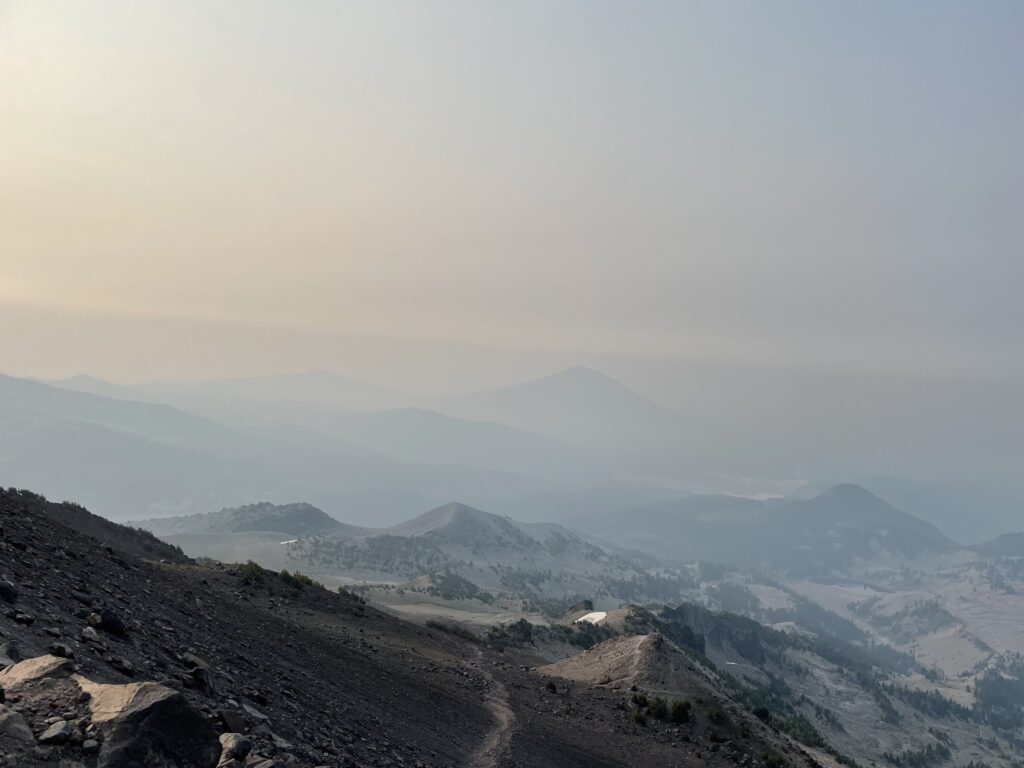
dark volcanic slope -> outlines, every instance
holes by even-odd
[[[491,720],[481,702],[484,679],[463,674],[459,650],[445,637],[434,642],[425,632],[364,607],[353,598],[308,586],[295,589],[269,572],[251,587],[230,570],[206,570],[190,565],[162,565],[112,553],[7,495],[0,499],[0,574],[20,587],[16,609],[35,617],[30,626],[0,617],[2,640],[13,640],[23,658],[46,652],[55,640],[71,645],[86,675],[103,682],[129,682],[109,661],[124,657],[137,669],[133,679],[155,679],[179,688],[189,676],[182,655],[191,652],[208,662],[214,674],[216,694],[187,688],[197,703],[211,714],[248,704],[267,716],[274,733],[295,745],[292,751],[305,765],[343,764],[342,755],[367,765],[383,765],[399,756],[431,766],[456,765],[486,736]],[[107,653],[79,640],[89,612],[101,607],[118,615],[129,629],[125,637],[103,632]],[[447,725],[449,718],[462,726],[454,732]]]
[[[553,697],[523,660],[503,656],[442,633],[409,624],[362,605],[357,599],[262,571],[237,568],[208,569],[192,564],[154,563],[121,553],[52,520],[18,494],[0,495],[0,578],[14,583],[17,594],[0,615],[0,640],[7,655],[28,657],[46,653],[55,642],[67,645],[86,676],[101,682],[157,680],[181,690],[214,721],[222,710],[244,714],[249,734],[262,754],[293,755],[297,766],[569,766],[664,766],[686,764],[687,747],[681,734],[659,727],[637,728],[626,722],[621,696],[598,690],[576,698],[567,710],[564,697]],[[90,768],[96,760],[67,745],[54,748],[37,765],[57,765],[61,758],[81,760]],[[210,691],[197,683],[187,653],[206,661],[216,690]],[[86,640],[89,614],[104,615],[98,639]],[[705,754],[705,765],[729,765],[727,754]],[[31,725],[38,730],[46,713],[26,713]]]
[[[0,497],[10,504],[30,509],[87,536],[94,538],[104,545],[110,546],[122,552],[144,558],[169,560],[173,562],[187,562],[187,558],[179,547],[166,543],[148,531],[117,524],[90,512],[80,505],[68,502],[56,503],[30,491],[0,488]]]

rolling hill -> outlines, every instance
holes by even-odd
[[[297,537],[302,537],[337,534],[343,532],[354,532],[359,529],[341,523],[310,504],[295,504],[275,505],[268,502],[261,502],[240,507],[223,509],[217,512],[150,520],[145,521],[145,528],[160,537],[172,537],[178,534],[224,534],[256,532],[261,533],[278,533]]]

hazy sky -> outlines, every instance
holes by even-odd
[[[1024,4],[1017,2],[465,2],[0,2],[0,372],[57,377],[83,371],[116,379],[262,373],[322,366],[395,385],[442,389],[452,373],[474,386],[584,361],[643,372],[650,359],[963,376],[997,380],[1024,377]]]

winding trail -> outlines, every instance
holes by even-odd
[[[628,680],[631,684],[635,684],[641,652],[643,646],[647,636],[639,636],[631,655],[630,668]]]
[[[480,747],[474,752],[469,761],[469,768],[499,768],[501,757],[508,752],[512,737],[517,729],[517,720],[510,706],[507,691],[504,685],[481,665],[475,667],[489,682],[488,688],[484,703],[494,718],[495,724]],[[477,648],[478,659],[482,661],[484,654]]]

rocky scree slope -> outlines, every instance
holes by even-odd
[[[491,722],[479,699],[487,680],[466,672],[449,637],[434,642],[425,631],[403,625],[362,605],[358,600],[255,569],[202,569],[192,565],[147,562],[107,547],[51,520],[13,494],[0,496],[0,597],[1,665],[51,652],[72,659],[77,673],[98,683],[156,682],[183,695],[211,727],[219,731],[244,732],[252,742],[252,753],[299,765],[388,765],[455,766],[484,738]],[[94,758],[69,736],[65,743],[42,744],[17,765],[50,764],[69,757],[91,765]],[[22,713],[37,736],[61,710]],[[441,712],[461,723],[454,733]]]
[[[44,497],[26,490],[6,489],[0,488],[0,497],[12,504],[17,504],[45,516],[82,534],[92,537],[104,545],[141,558],[185,562],[189,560],[179,547],[165,542],[149,531],[115,523],[92,513],[79,504],[68,502],[57,503],[49,501]]]
[[[248,764],[268,768],[278,761],[251,753],[251,741],[237,733],[225,734],[220,740],[210,722],[180,693],[157,683],[99,684],[75,672],[75,663],[69,658],[50,654],[16,663],[0,671],[0,679],[7,705],[0,705],[0,763],[21,766],[48,762],[57,753],[68,751],[95,758],[101,768],[142,765],[152,768],[203,768],[218,760],[219,768],[239,768],[233,757],[253,758]],[[83,764],[61,759],[60,766]],[[38,723],[34,731],[28,723]],[[228,748],[222,755],[221,743]]]
[[[629,721],[620,693],[589,686],[551,691],[531,668],[537,661],[514,651],[499,653],[455,636],[403,622],[367,606],[353,596],[330,591],[290,574],[275,574],[253,565],[206,568],[195,564],[145,561],[59,524],[44,513],[45,501],[11,492],[0,494],[0,663],[10,695],[0,712],[0,727],[7,736],[0,741],[0,765],[123,768],[140,765],[215,768],[219,758],[225,768],[298,766],[453,768],[457,766],[675,766],[688,764],[685,734],[657,727],[639,728]],[[119,749],[114,725],[105,724],[104,713],[130,712],[140,690],[145,704],[169,701],[173,717],[162,709],[132,732],[153,738],[141,763],[132,749]],[[707,752],[704,765],[733,765],[733,751]],[[25,676],[19,658],[33,668],[56,665],[45,675]],[[102,690],[119,703],[118,707],[93,708]],[[173,737],[185,727],[196,737],[187,749]],[[760,754],[760,744],[751,741],[749,754]]]

